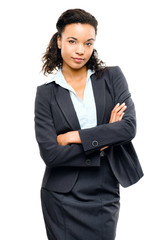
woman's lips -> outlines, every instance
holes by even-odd
[[[84,59],[82,58],[72,58],[76,63],[80,63],[84,61]]]

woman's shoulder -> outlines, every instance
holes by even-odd
[[[98,78],[96,79],[102,79],[107,77],[107,78],[111,79],[115,76],[121,73],[122,73],[121,68],[118,66],[106,66],[102,68],[93,74]]]
[[[44,83],[40,85],[37,86],[37,95],[41,98],[45,100],[50,101],[53,95],[54,88],[55,82],[51,82],[49,83]]]
[[[118,74],[122,72],[121,68],[118,66],[107,66],[102,70],[103,74],[103,75],[110,74],[108,75],[113,75]]]
[[[112,83],[118,80],[118,79],[125,78],[123,73],[120,67],[118,66],[108,66],[103,69],[99,78],[105,79],[106,81],[111,83],[112,81]]]
[[[107,85],[108,89],[110,89],[110,91],[112,91],[116,89],[119,90],[117,89],[123,88],[127,88],[128,86],[127,80],[126,79],[120,67],[118,66],[108,66],[110,67],[106,67],[103,72],[102,76],[100,78],[103,82],[104,80]]]
[[[51,83],[44,83],[40,85],[37,86],[37,89],[41,92],[46,92],[44,93],[50,92],[53,87],[54,83],[53,82]]]

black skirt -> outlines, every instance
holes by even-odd
[[[49,240],[114,240],[116,235],[116,230],[119,212],[120,203],[119,202],[120,198],[119,193],[119,184],[113,173],[111,169],[108,161],[106,157],[101,157],[101,167],[92,167],[81,168],[79,174],[78,178],[74,186],[70,192],[66,193],[58,193],[42,188],[41,191],[41,196],[43,215],[44,217],[47,234]]]

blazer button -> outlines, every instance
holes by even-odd
[[[98,141],[94,140],[93,142],[92,140],[92,146],[94,146],[94,147],[98,146]]]
[[[86,165],[91,165],[91,160],[89,159],[86,160]]]

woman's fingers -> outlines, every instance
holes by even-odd
[[[111,115],[109,123],[112,123],[117,121],[121,121],[123,117],[124,113],[125,109],[126,111],[127,105],[126,107],[125,103],[123,103],[120,105],[119,103],[117,104],[116,105],[113,109],[111,113]]]
[[[117,118],[121,119],[119,121],[121,120],[124,114],[125,109],[126,111],[127,106],[124,104],[126,103],[122,104],[123,105],[119,110],[117,113]]]
[[[123,112],[119,118],[118,122],[119,121],[121,121],[125,113]]]
[[[117,113],[119,112],[122,113],[126,108],[126,107],[125,103],[122,103],[121,105],[118,103],[113,110],[114,111]]]

